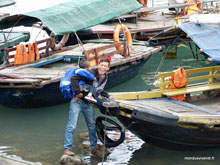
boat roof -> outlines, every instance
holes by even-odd
[[[1,31],[0,34],[0,51],[5,49],[5,47],[11,47],[16,45],[20,43],[20,42],[24,42],[29,40],[30,38],[30,34],[29,32],[15,31],[12,32],[8,31]],[[6,43],[7,40],[7,45]]]
[[[3,18],[0,22],[0,29],[4,29],[16,26],[32,24],[36,22],[41,21],[45,25],[53,32],[57,35],[62,35],[68,33],[74,32],[93,26],[99,24],[128,13],[138,9],[142,7],[136,0],[76,0],[72,0],[67,2],[56,5],[51,7],[30,12],[22,14],[19,14]]]
[[[199,48],[211,58],[211,62],[214,63],[220,63],[220,39],[219,41],[220,35],[220,24],[201,24],[192,23],[188,24],[183,24],[178,27],[185,32],[198,46]]]
[[[9,5],[14,5],[16,2],[13,0],[0,0],[0,8],[2,7],[11,6]]]

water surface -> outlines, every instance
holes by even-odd
[[[0,147],[0,151],[12,155],[16,155],[30,161],[41,162],[46,165],[52,165],[59,164],[59,159],[63,152],[63,146],[64,132],[68,116],[69,103],[60,105],[41,108],[21,109],[7,108],[0,106]],[[166,165],[175,164],[219,164],[220,162],[219,156],[220,150],[194,151],[172,151],[159,148],[142,142],[138,137],[133,137],[133,141],[127,141],[118,148],[123,148],[123,149],[110,156],[105,164],[129,164],[133,165],[146,164],[152,164],[156,165],[164,164]],[[210,66],[204,63],[204,56],[199,56],[199,60],[194,60],[192,54],[188,49],[181,47],[178,51],[177,59],[165,59],[162,64],[158,69],[158,65],[162,59],[162,54],[161,52],[154,55],[152,57],[145,65],[143,69],[137,76],[132,79],[109,90],[110,92],[119,91],[136,91],[147,90],[151,88],[151,84],[156,80],[154,79],[155,71],[161,72],[174,70],[181,66],[185,68],[185,69],[206,66]],[[75,146],[73,150],[84,158],[86,164],[96,164],[100,162],[100,159],[91,158],[83,153],[79,148],[79,141],[78,134],[87,131],[86,125],[82,115],[80,115],[74,142]],[[213,160],[185,160],[191,157],[213,157]],[[95,112],[96,116],[100,115],[97,109]],[[128,136],[134,136],[129,134]]]

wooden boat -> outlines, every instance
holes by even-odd
[[[220,148],[220,128],[219,130],[220,122],[220,84],[219,80],[220,74],[215,72],[220,70],[220,66],[213,66],[215,67],[210,67],[186,70],[187,76],[187,83],[186,87],[177,89],[168,89],[165,87],[173,82],[165,80],[167,77],[173,76],[174,72],[169,72],[158,74],[157,76],[160,80],[160,82],[154,85],[161,88],[150,91],[116,93],[112,93],[119,101],[120,105],[119,109],[120,113],[117,117],[124,126],[147,143],[155,145],[159,147],[176,150],[194,150],[203,149]],[[186,100],[182,101],[173,100],[169,97],[185,94]]]
[[[146,47],[146,45],[140,42],[134,43],[131,52],[131,47],[128,48],[125,41],[116,43],[108,40],[102,40],[88,41],[83,44],[72,45],[67,47],[62,47],[67,40],[68,33],[79,30],[92,25],[100,23],[100,21],[111,19],[116,16],[124,14],[124,12],[129,12],[140,6],[136,4],[136,1],[130,0],[126,2],[130,1],[131,5],[124,7],[123,11],[119,8],[114,8],[114,5],[120,5],[124,6],[124,1],[120,2],[117,0],[112,5],[111,9],[100,11],[95,10],[83,18],[78,15],[68,22],[65,20],[69,19],[69,14],[75,13],[74,5],[81,5],[82,12],[87,11],[86,3],[85,5],[82,0],[80,2],[72,1],[65,3],[62,5],[55,6],[54,10],[58,11],[50,13],[53,8],[50,8],[22,15],[17,15],[6,18],[3,19],[0,28],[6,28],[20,18],[19,24],[26,22],[32,23],[37,21],[41,21],[47,26],[56,34],[65,34],[61,42],[57,44],[54,44],[54,39],[46,39],[35,42],[37,43],[39,52],[41,52],[40,59],[23,65],[14,65],[14,55],[17,48],[12,48],[6,49],[7,60],[8,64],[3,66],[0,71],[0,90],[1,94],[0,99],[0,104],[9,107],[20,107],[24,108],[31,107],[37,107],[60,104],[69,101],[69,99],[64,99],[59,90],[59,81],[64,75],[67,69],[71,69],[78,66],[79,58],[87,58],[97,65],[100,57],[105,56],[111,56],[112,59],[111,66],[109,73],[109,81],[107,87],[111,87],[125,81],[130,78],[136,75],[150,57],[153,54],[161,50],[161,47],[154,48],[152,47]],[[104,1],[92,0],[89,5],[95,7],[108,4],[110,1]],[[73,6],[73,10],[69,10],[69,13],[58,13],[62,8],[68,6]],[[119,45],[122,49],[120,50],[116,49]],[[75,24],[80,21],[81,25]],[[95,57],[88,57],[92,54]],[[54,16],[55,12],[59,16]],[[45,15],[47,15],[48,19],[45,19]],[[56,22],[52,21],[55,20],[61,19]],[[93,18],[95,14],[96,19]],[[78,9],[81,6],[77,6]]]
[[[157,36],[162,33],[168,29],[174,28],[177,22],[177,21],[183,23],[188,22],[188,15],[185,15],[188,8],[192,5],[201,4],[195,0],[196,1],[192,3],[170,4],[165,6],[143,7],[140,9],[129,14],[119,17],[120,21],[127,26],[130,31],[132,35],[133,39],[148,41],[150,46],[165,45],[169,45],[177,36],[186,37],[183,33],[177,33],[171,32],[168,36],[168,32],[165,37],[164,35]],[[91,34],[90,37],[108,38],[112,38],[114,32],[114,28],[119,22],[117,18],[112,20],[89,28]],[[200,12],[207,12],[206,6],[202,8],[204,9]],[[180,12],[181,9],[186,11],[184,15]],[[178,41],[182,42],[181,37]]]
[[[123,51],[117,51],[115,48],[116,45],[124,44],[122,43],[117,44],[107,43],[91,43],[93,42],[82,45],[87,51],[83,52],[82,47],[77,45],[73,46],[70,46],[54,52],[53,53],[48,51],[49,56],[45,58],[46,54],[42,54],[41,57],[44,57],[39,60],[32,63],[18,66],[7,67],[1,70],[0,71],[0,91],[2,94],[0,97],[0,103],[5,106],[10,107],[38,107],[42,106],[53,105],[63,103],[68,101],[68,99],[64,99],[59,90],[59,83],[60,79],[64,76],[66,70],[73,68],[78,66],[78,58],[83,58],[86,53],[93,51],[93,52],[101,50],[109,51],[103,56],[108,56],[111,55],[112,60],[110,69],[109,73],[109,79],[108,83],[107,88],[109,88],[127,80],[130,78],[134,77],[147,61],[151,55],[159,51],[161,48],[148,47],[141,45],[133,45],[133,53],[125,58],[119,54]],[[8,50],[8,52],[16,50],[13,48]],[[100,55],[95,57],[98,59],[104,55]],[[46,43],[49,40],[45,40]],[[48,45],[46,49],[49,49]]]

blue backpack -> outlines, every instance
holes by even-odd
[[[63,98],[70,98],[75,97],[75,94],[72,89],[71,78],[73,76],[76,74],[77,74],[86,78],[89,80],[94,80],[94,75],[88,71],[84,69],[78,68],[73,68],[75,69],[71,69],[67,70],[63,78],[61,79],[59,87],[60,89],[61,94],[65,97]],[[80,80],[79,85],[84,84],[85,84],[85,81],[81,81]]]

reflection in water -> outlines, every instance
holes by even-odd
[[[136,150],[139,150],[144,143],[144,142],[129,131],[126,131],[126,137],[123,143],[118,146],[113,148],[109,148],[107,154],[100,151],[99,156],[100,157],[90,155],[88,152],[89,140],[88,135],[88,133],[86,137],[81,135],[81,138],[83,146],[81,146],[81,149],[84,151],[82,159],[83,159],[84,164],[109,164],[128,164],[129,162]],[[118,139],[120,135],[120,133],[115,131],[108,131],[108,137],[110,137],[112,139]],[[107,157],[104,157],[103,162],[102,161],[102,157],[103,155],[107,155]]]
[[[139,150],[144,143],[143,141],[134,135],[129,131],[127,131],[126,134],[126,138],[124,142],[118,146],[110,149],[110,154],[107,158],[107,160],[102,164],[128,164],[129,162],[136,150]],[[98,163],[101,164],[103,163]]]

